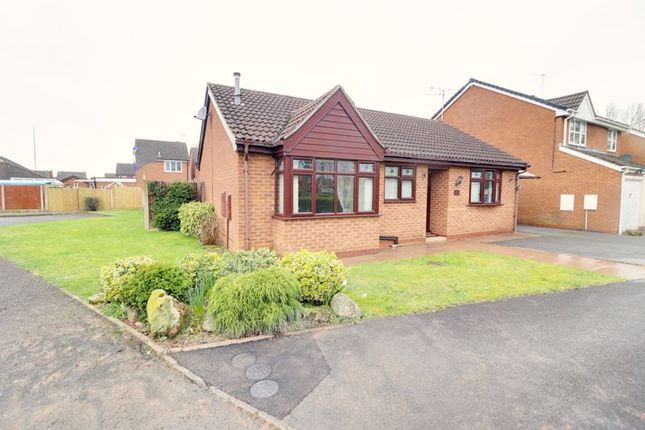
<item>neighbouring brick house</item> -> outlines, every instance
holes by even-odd
[[[58,171],[56,177],[57,180],[64,184],[64,186],[69,187],[78,188],[89,187],[88,183],[86,182],[87,178],[86,172],[82,171]]]
[[[642,199],[644,194],[643,160],[628,156],[623,149],[626,140],[632,139],[633,131],[625,124],[598,116],[587,91],[550,99],[542,99],[471,78],[433,117],[454,126],[528,162],[530,166],[529,179],[520,180],[518,215],[519,222],[524,224],[617,233],[642,226],[644,221]]]
[[[136,182],[138,186],[143,186],[144,181],[160,181],[169,182],[186,181],[189,179],[188,174],[188,152],[186,143],[174,141],[165,141],[145,139],[135,139],[134,151],[135,159],[134,169],[136,173]]]
[[[197,180],[204,182],[204,196],[216,206],[219,239],[233,249],[272,247],[281,253],[302,248],[332,250],[342,254],[368,253],[377,250],[382,242],[397,240],[401,243],[423,242],[429,234],[451,237],[513,231],[515,226],[516,185],[518,171],[526,168],[525,162],[439,121],[366,109],[356,108],[340,85],[314,100],[239,88],[238,74],[235,87],[207,84],[201,135],[197,158]]]

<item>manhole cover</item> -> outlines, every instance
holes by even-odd
[[[254,354],[248,353],[242,353],[235,356],[232,360],[232,364],[235,368],[242,369],[246,368],[256,362],[256,358]]]
[[[255,363],[246,369],[246,377],[252,380],[258,380],[266,378],[270,374],[272,370],[271,366],[265,363]]]
[[[272,380],[262,380],[255,383],[250,389],[250,394],[253,398],[260,399],[265,399],[270,397],[277,393],[279,389],[278,383]]]

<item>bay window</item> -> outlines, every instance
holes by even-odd
[[[470,192],[470,204],[499,204],[501,201],[501,183],[502,175],[500,171],[494,170],[473,170],[471,171]]]
[[[369,162],[350,160],[341,160],[322,158],[305,158],[288,157],[277,162],[276,173],[276,214],[281,215],[313,216],[320,215],[355,215],[376,212],[375,206],[377,189],[376,182],[378,168],[375,162]]]
[[[402,165],[385,165],[385,186],[384,195],[385,201],[413,201],[415,197],[415,168],[413,167]]]

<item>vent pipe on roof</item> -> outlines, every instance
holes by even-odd
[[[241,104],[241,99],[240,80],[240,76],[241,76],[239,72],[234,72],[235,87],[234,94],[234,104],[239,105]]]

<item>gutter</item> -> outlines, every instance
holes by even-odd
[[[249,143],[245,141],[244,148],[244,160],[243,165],[244,187],[244,245],[246,250],[250,250],[250,207],[249,203],[250,199],[249,194],[249,168],[248,164],[249,152]]]

